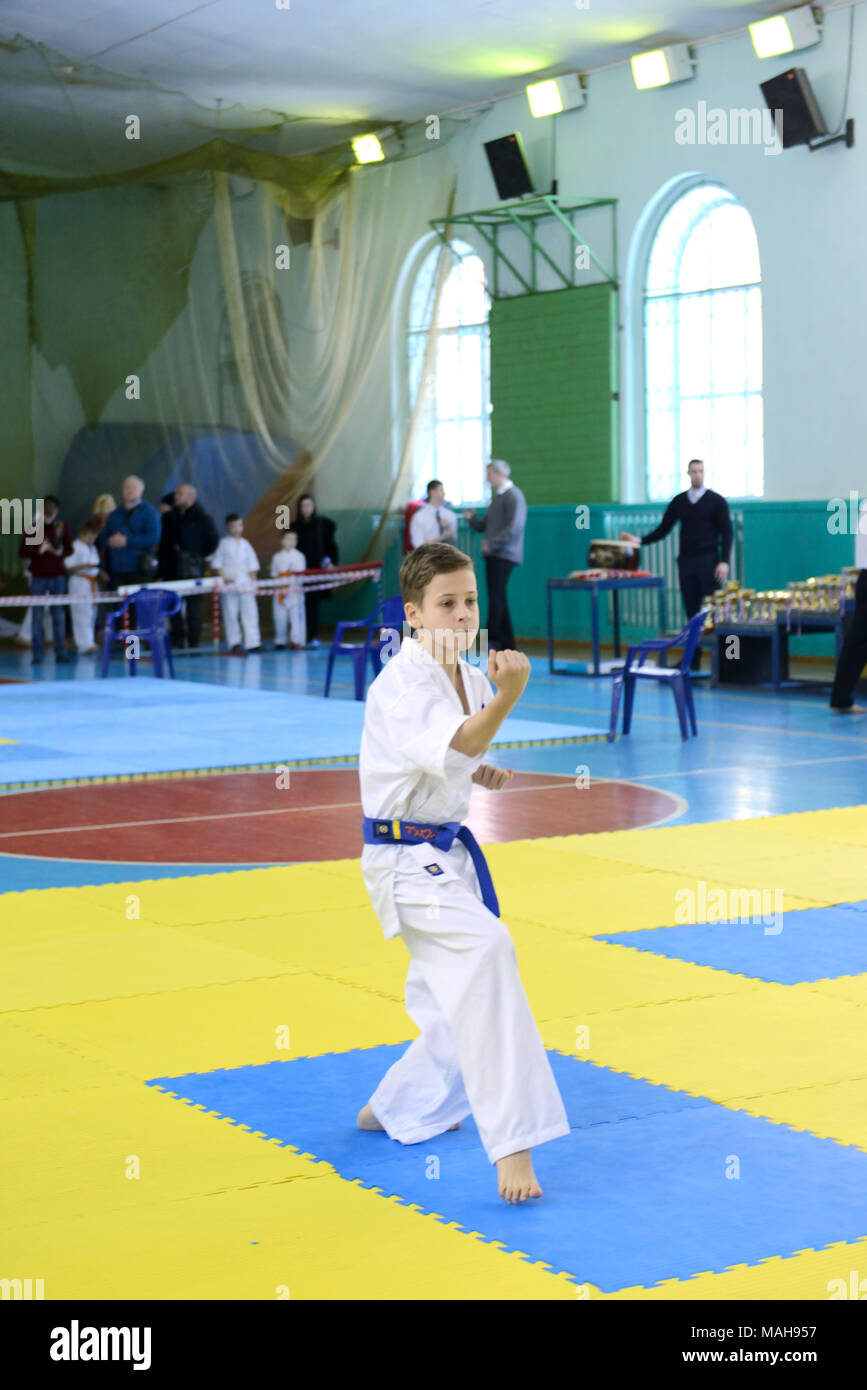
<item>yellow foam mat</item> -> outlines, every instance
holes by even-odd
[[[576,1286],[562,1275],[338,1176],[332,1168],[143,1084],[149,1079],[400,1042],[416,1033],[401,1002],[409,958],[401,942],[384,942],[354,859],[330,863],[1,895],[0,946],[5,958],[0,994],[3,1195],[0,1208],[5,1274],[46,1278],[46,1298],[274,1298],[285,1288],[292,1298],[576,1299]],[[547,1047],[842,1142],[867,1148],[867,1073],[863,1047],[867,977],[862,975],[785,987],[592,939],[593,934],[674,925],[680,889],[782,888],[786,911],[867,896],[867,807],[749,820],[490,845],[486,850],[533,1009]],[[828,1298],[827,1284],[866,1262],[867,1240],[606,1295],[590,1287],[591,1299]],[[577,1029],[589,1028],[588,1047],[576,1050]],[[140,1177],[127,1177],[132,1159],[140,1161]]]
[[[375,1046],[411,1038],[416,1032],[401,1003],[345,983],[298,971],[273,979],[259,979],[224,986],[175,991],[47,1009],[8,1016],[18,1024],[20,1035],[30,1031],[44,1041],[72,1041],[82,1054],[108,1065],[117,1064],[142,1081],[152,1077],[213,1070]]]
[[[203,1193],[279,1181],[308,1174],[312,1164],[287,1148],[254,1140],[249,1132],[197,1107],[167,1104],[165,1095],[152,1087],[113,1085],[71,1094],[22,1098],[4,1109],[4,1121],[15,1129],[16,1139],[4,1161],[4,1206],[0,1218],[0,1228],[15,1225],[14,1213],[19,1203],[26,1202],[34,1181],[43,1189],[40,1223],[49,1225],[82,1216],[95,1209],[112,1212],[124,1223],[141,1203],[151,1206],[184,1201]],[[78,1161],[74,1169],[67,1167],[65,1156],[73,1153]],[[207,1171],[203,1174],[202,1153],[207,1152]],[[43,1139],[48,1131],[54,1136],[49,1147]]]
[[[610,1068],[737,1108],[737,1097],[782,1091],[775,1118],[805,1128],[803,1104],[804,1088],[828,1082],[857,1080],[867,1074],[863,1049],[856,1044],[867,1023],[863,1009],[858,1005],[821,999],[819,995],[792,997],[789,987],[744,981],[739,992],[698,999],[673,1000],[663,1005],[647,1005],[579,1020],[590,1025],[589,1047],[578,1055]],[[576,1055],[576,1018],[540,1021],[540,1031],[546,1046]],[[833,1137],[843,1143],[862,1144],[866,1117],[851,1115],[840,1109]]]

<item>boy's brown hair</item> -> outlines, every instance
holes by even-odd
[[[424,543],[413,550],[403,559],[399,574],[399,585],[404,603],[411,602],[418,606],[422,603],[425,591],[437,574],[454,572],[466,568],[474,569],[472,559],[456,547],[446,542],[434,541]]]

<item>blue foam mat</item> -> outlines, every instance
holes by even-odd
[[[59,887],[74,887],[147,881],[157,879],[237,872],[274,867],[274,863],[256,864],[246,863],[238,865],[215,863],[174,865],[165,866],[157,864],[43,859],[38,857],[11,856],[0,853],[0,894]]]
[[[791,1254],[867,1235],[867,1152],[851,1147],[556,1053],[548,1054],[572,1127],[571,1134],[534,1150],[534,1163],[544,1198],[513,1207],[497,1197],[495,1176],[471,1118],[459,1130],[410,1147],[355,1127],[355,1116],[406,1044],[236,1068],[148,1082],[331,1164],[341,1176],[413,1204],[607,1292]],[[725,1177],[735,1155],[740,1166],[740,1178]],[[439,1177],[430,1178],[432,1155],[439,1159]]]
[[[597,939],[766,981],[790,985],[859,974],[867,972],[867,902],[787,911],[780,914],[779,922],[773,920],[773,913],[754,921],[717,922],[596,935]]]
[[[231,766],[355,756],[359,749],[365,709],[363,702],[230,687],[139,675],[131,678],[9,686],[0,690],[0,737],[17,741],[0,747],[0,784]],[[493,742],[497,744],[600,736],[602,730],[569,724],[507,718]]]

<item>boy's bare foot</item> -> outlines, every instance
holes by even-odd
[[[537,1198],[542,1196],[542,1191],[533,1169],[530,1150],[523,1150],[497,1160],[499,1195],[509,1202],[516,1203],[525,1201],[528,1197]]]
[[[369,1104],[364,1106],[358,1115],[357,1120],[358,1127],[364,1130],[373,1131],[384,1131],[384,1126],[378,1121]],[[457,1124],[449,1128],[449,1132],[460,1129],[460,1121]]]

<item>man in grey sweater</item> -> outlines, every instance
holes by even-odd
[[[479,519],[474,510],[464,511],[464,517],[473,529],[484,533],[482,552],[485,562],[488,597],[488,650],[514,650],[515,638],[506,598],[506,588],[512,569],[523,562],[523,551],[527,506],[523,493],[510,481],[510,464],[494,459],[487,467],[487,477],[492,489],[491,503],[483,518]]]

